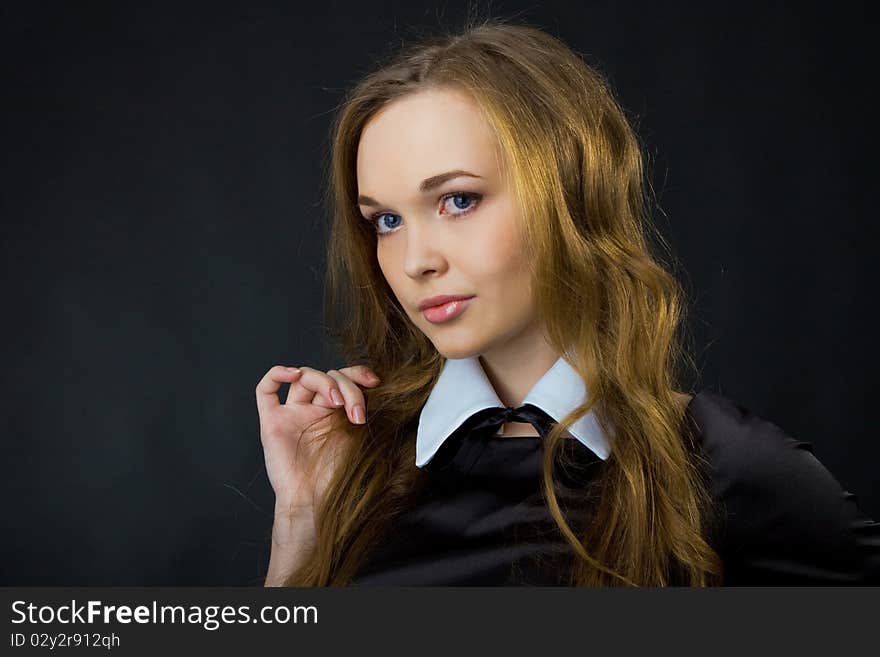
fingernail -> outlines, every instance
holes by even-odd
[[[363,406],[359,404],[353,407],[353,413],[355,422],[361,424],[365,423],[364,410]]]
[[[344,401],[339,393],[336,389],[332,389],[330,394],[333,402],[338,405],[343,405]]]

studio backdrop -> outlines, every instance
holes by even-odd
[[[12,585],[261,585],[266,570],[274,497],[264,472],[254,388],[274,364],[341,368],[322,324],[325,165],[330,120],[346,89],[401,43],[425,33],[457,28],[476,5],[456,2],[280,3],[256,9],[245,3],[155,7],[152,3],[15,3],[0,9],[3,86],[2,161],[3,404],[0,584]],[[599,2],[494,3],[489,13],[528,21],[562,39],[607,76],[644,144],[656,198],[655,220],[680,262],[680,277],[692,301],[688,322],[700,376],[689,384],[721,392],[803,440],[874,519],[880,516],[874,399],[878,361],[874,309],[878,279],[876,219],[872,40],[865,8],[822,4]]]

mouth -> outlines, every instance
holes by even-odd
[[[423,316],[430,322],[436,324],[444,323],[452,320],[461,315],[471,303],[474,297],[456,299],[437,305],[429,306],[422,309]]]

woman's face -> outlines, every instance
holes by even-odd
[[[529,273],[517,227],[517,209],[512,192],[503,182],[502,163],[493,137],[477,106],[463,93],[452,89],[434,89],[415,93],[392,102],[370,120],[362,133],[357,156],[357,171],[360,212],[377,229],[377,260],[386,280],[412,321],[447,359],[469,357],[531,339],[536,331]],[[418,308],[423,299],[440,295],[474,295],[460,314],[444,322],[434,323]]]

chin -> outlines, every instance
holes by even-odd
[[[483,341],[470,339],[458,340],[446,338],[448,339],[442,339],[432,340],[432,342],[439,353],[448,359],[460,359],[473,357],[481,354],[485,346]]]

